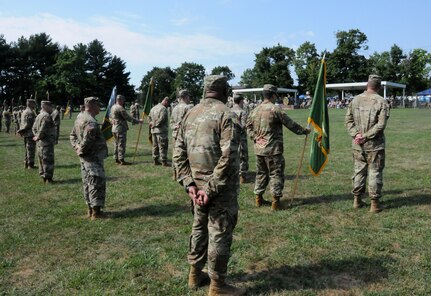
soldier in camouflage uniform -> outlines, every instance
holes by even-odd
[[[61,118],[60,111],[60,106],[57,105],[56,107],[51,114],[51,116],[53,120],[55,127],[56,131],[55,144],[58,144],[58,142],[60,131]]]
[[[239,124],[241,128],[240,141],[239,151],[240,163],[240,183],[245,183],[247,178],[247,174],[249,166],[248,165],[248,149],[247,136],[246,127],[247,117],[247,113],[244,109],[244,97],[239,94],[234,96],[234,104],[231,110],[237,115]]]
[[[20,124],[19,109],[18,107],[14,107],[13,109],[13,113],[14,129],[14,133],[17,134],[17,131],[20,130]]]
[[[365,193],[366,180],[368,175],[368,191],[371,201],[371,212],[378,213],[383,209],[379,202],[383,185],[383,171],[385,164],[385,143],[384,130],[386,126],[389,115],[389,107],[387,103],[378,93],[381,86],[381,78],[376,75],[370,75],[368,80],[367,89],[365,92],[355,97],[349,104],[345,118],[345,122],[348,132],[352,137],[352,143],[354,164],[353,189],[354,200],[353,207],[358,209],[366,205],[362,199]]]
[[[208,273],[211,280],[209,295],[242,295],[245,291],[226,284],[227,268],[233,236],[233,231],[237,223],[239,186],[239,162],[238,157],[239,135],[239,128],[236,116],[225,104],[227,99],[227,77],[216,75],[204,77],[204,99],[186,114],[179,129],[175,145],[174,160],[178,175],[178,180],[185,188],[193,203],[194,220],[191,233],[188,260],[191,267],[189,275],[189,287],[195,289],[206,284],[209,276],[201,270],[208,264]]]
[[[152,108],[149,115],[150,125],[152,137],[152,153],[153,161],[154,165],[160,165],[159,158],[161,159],[163,166],[169,166],[167,162],[168,140],[168,112],[167,108],[169,105],[169,98],[165,97],[161,102]]]
[[[139,105],[137,101],[135,101],[135,102],[131,104],[130,109],[130,113],[135,119],[139,120],[140,118],[140,114]]]
[[[268,184],[270,184],[270,189],[272,196],[272,210],[278,210],[280,206],[280,200],[283,195],[285,160],[283,154],[283,125],[296,134],[301,135],[309,133],[309,129],[304,128],[288,117],[285,112],[274,104],[277,97],[277,87],[266,83],[263,88],[263,93],[264,101],[251,112],[247,121],[247,128],[251,139],[254,143],[254,149],[256,156],[256,179],[254,191],[256,198],[255,202],[258,207],[270,203],[263,199],[263,195]]]
[[[104,168],[104,160],[107,156],[108,150],[105,139],[103,136],[98,123],[95,117],[100,111],[99,99],[95,97],[89,97],[84,99],[85,103],[85,111],[78,114],[70,135],[70,141],[73,147],[80,159],[84,198],[88,207],[88,217],[93,220],[106,217],[101,209],[105,206],[106,186],[106,178]]]
[[[179,93],[179,103],[173,108],[170,122],[172,131],[173,142],[175,146],[175,144],[180,126],[182,120],[189,110],[194,106],[190,104],[190,99],[189,92],[186,90],[181,90]],[[172,167],[173,165],[173,179],[176,180],[177,176],[175,167],[173,162]],[[174,148],[173,151],[174,153]]]
[[[23,112],[21,116],[20,130],[17,131],[19,135],[24,138],[25,152],[25,168],[31,169],[35,168],[34,163],[35,154],[36,148],[36,143],[33,139],[34,135],[32,129],[36,116],[35,112],[36,106],[36,102],[32,99],[28,99],[26,104],[27,108]]]
[[[39,174],[43,180],[46,184],[53,183],[54,163],[54,147],[56,132],[54,123],[51,116],[53,109],[52,105],[50,101],[41,101],[41,112],[37,116],[33,125],[32,130],[34,135],[33,140],[36,142],[39,161]]]
[[[131,163],[125,161],[126,147],[127,136],[128,126],[127,121],[135,123],[142,123],[142,120],[138,120],[129,115],[124,107],[125,99],[124,95],[117,95],[116,99],[116,103],[111,108],[110,116],[110,120],[112,124],[112,132],[114,136],[114,158],[117,164],[124,165],[130,165]]]
[[[12,117],[11,110],[7,107],[6,107],[3,112],[3,116],[5,124],[5,132],[8,133],[10,132],[11,119]]]

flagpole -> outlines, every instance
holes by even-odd
[[[137,140],[135,147],[134,155],[132,163],[136,162],[135,161],[136,155],[141,133],[143,124],[143,122],[140,123],[140,124]],[[142,111],[141,119],[143,120],[144,118],[145,113],[143,112]]]
[[[296,194],[298,182],[301,171],[303,161],[306,147],[306,145],[308,137],[308,132],[305,137],[303,148],[302,150],[300,159],[294,184],[293,192],[290,199],[290,204],[292,204]],[[307,127],[308,130],[309,126],[309,124]]]

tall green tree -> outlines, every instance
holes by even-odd
[[[402,80],[402,82],[406,84],[408,92],[412,92],[414,93],[431,87],[431,81],[430,77],[431,67],[431,54],[423,49],[414,49],[409,53],[407,58],[403,61],[404,73]]]
[[[298,89],[301,93],[305,93],[306,91],[310,91],[310,93],[314,93],[314,90],[316,86],[320,64],[320,59],[316,49],[315,44],[311,43],[307,41],[300,46],[296,51],[295,57],[294,64],[295,71],[298,77]]]
[[[117,92],[125,96],[127,101],[133,101],[136,99],[134,87],[129,83],[130,79],[130,72],[126,72],[126,65],[124,61],[120,58],[114,55],[108,64],[105,75],[106,75],[106,80],[105,84],[108,88],[105,92],[114,86],[117,86]],[[108,102],[109,99],[109,95],[105,97]]]
[[[256,82],[256,76],[253,69],[247,68],[249,69],[244,70],[244,71],[239,82],[239,85],[246,88],[259,87]]]
[[[203,82],[205,75],[205,69],[203,65],[195,63],[185,62],[179,67],[175,70],[176,76],[174,86],[176,90],[183,89],[188,89],[191,98],[195,103],[199,102],[202,97],[203,91]]]
[[[153,78],[154,87],[153,100],[153,105],[157,103],[167,96],[171,99],[175,99],[175,86],[174,86],[176,74],[174,70],[169,67],[162,68],[158,67],[154,67],[152,70],[148,71],[141,81],[141,84],[139,89],[141,94],[146,94],[149,84],[151,78]],[[142,105],[145,102],[141,102]]]
[[[368,76],[367,59],[362,53],[368,50],[367,42],[368,42],[367,36],[358,29],[352,29],[348,31],[338,31],[336,34],[337,46],[333,52],[327,55],[327,61],[328,69],[327,73],[328,83],[357,82],[366,81]]]
[[[106,51],[102,42],[96,39],[91,42],[87,45],[86,64],[86,70],[88,71],[89,87],[88,91],[93,95],[105,98],[105,97],[109,98],[110,91],[107,91],[108,89],[114,87],[106,85],[106,73],[108,65],[112,59],[111,55]]]
[[[228,82],[229,81],[235,78],[235,75],[228,66],[218,66],[214,68],[213,68],[211,72],[211,75],[222,75],[226,77],[227,77]]]
[[[369,73],[379,74],[384,80],[396,82],[400,82],[402,78],[403,73],[403,67],[402,63],[406,57],[401,48],[395,44],[394,44],[389,51],[385,51],[381,53],[375,52],[370,56],[368,60],[369,68]]]

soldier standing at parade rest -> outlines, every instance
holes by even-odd
[[[367,84],[367,90],[353,99],[349,105],[347,111],[345,118],[345,124],[349,133],[352,138],[352,144],[354,164],[353,187],[352,193],[354,196],[353,208],[360,208],[366,205],[362,199],[365,194],[366,179],[368,175],[368,193],[371,200],[370,212],[377,213],[384,210],[379,201],[382,195],[383,179],[383,171],[385,164],[385,139],[384,132],[389,116],[389,105],[378,93],[381,86],[381,77],[376,75],[370,75]]]
[[[158,104],[152,108],[149,115],[151,132],[152,136],[152,153],[153,161],[154,165],[160,165],[159,158],[161,159],[163,166],[169,166],[167,162],[168,140],[168,127],[169,123],[168,118],[168,112],[167,108],[169,105],[169,98],[165,97],[162,102]]]
[[[25,152],[25,168],[32,169],[30,168],[35,168],[34,163],[35,154],[36,148],[36,143],[33,139],[34,135],[32,129],[36,116],[35,112],[36,104],[35,100],[29,98],[26,103],[27,107],[23,112],[21,116],[20,130],[18,130],[18,134],[24,138]]]
[[[254,149],[256,156],[256,178],[254,192],[256,196],[255,201],[257,207],[270,203],[262,198],[268,184],[270,184],[270,189],[272,196],[272,210],[279,210],[280,206],[280,199],[283,197],[285,160],[283,154],[283,125],[296,134],[301,135],[309,133],[311,131],[301,126],[294,121],[280,108],[274,104],[278,97],[277,92],[277,87],[270,84],[265,84],[263,88],[263,93],[264,101],[251,112],[247,121],[247,127],[250,137],[254,144]]]
[[[179,93],[179,103],[173,108],[170,122],[172,131],[173,142],[175,146],[175,144],[180,126],[182,120],[189,110],[194,107],[190,103],[190,99],[189,92],[186,90],[180,90]],[[173,162],[172,167],[173,165],[173,180],[176,180],[177,178],[176,170]],[[174,148],[173,151],[174,153]]]
[[[13,110],[13,116],[14,126],[15,124],[14,129],[14,133],[17,134],[17,132],[20,128],[20,122],[19,111],[19,107],[14,107]]]
[[[234,104],[231,110],[237,115],[239,124],[241,128],[240,139],[239,153],[240,161],[240,168],[239,172],[240,176],[240,183],[245,183],[247,178],[248,166],[248,149],[247,136],[246,127],[247,117],[247,113],[244,109],[244,97],[239,94],[234,96]]]
[[[245,290],[229,285],[225,282],[227,275],[227,269],[233,237],[233,231],[236,225],[238,216],[239,172],[238,148],[239,144],[239,129],[235,115],[226,105],[228,86],[226,76],[212,75],[204,78],[204,97],[200,103],[189,111],[184,118],[179,129],[175,145],[174,160],[178,175],[178,180],[185,188],[192,201],[194,217],[188,255],[190,267],[188,284],[190,288],[195,289],[207,284],[209,275],[211,281],[208,295],[243,295]],[[208,264],[208,275],[202,271],[206,263]]]
[[[116,103],[111,108],[110,116],[110,120],[112,124],[112,132],[114,136],[114,158],[117,164],[124,165],[130,165],[131,163],[125,161],[126,147],[127,136],[128,126],[127,121],[138,123],[142,123],[144,120],[138,120],[129,115],[124,107],[125,99],[124,95],[117,95],[116,99]]]
[[[39,162],[39,174],[43,180],[45,184],[53,183],[54,163],[54,146],[56,134],[55,126],[51,116],[53,109],[52,105],[50,101],[41,101],[41,110],[39,114],[36,118],[34,123],[32,129],[34,135],[33,139],[36,143],[37,147]]]
[[[59,135],[60,131],[61,118],[60,117],[60,106],[57,105],[56,107],[51,114],[52,119],[53,119],[56,131],[55,144],[58,144]]]
[[[11,114],[11,109],[10,111],[9,107],[5,107],[3,112],[3,116],[5,124],[5,132],[8,133],[10,132],[11,119],[12,115]]]
[[[135,101],[135,102],[131,104],[130,109],[130,114],[137,120],[141,119],[140,118],[140,116],[139,105],[137,101]]]
[[[65,109],[64,106],[61,106],[60,112],[61,114],[61,120],[65,119],[64,118]]]
[[[102,210],[105,205],[106,189],[106,178],[104,168],[104,160],[108,154],[108,150],[105,139],[102,134],[98,123],[95,117],[100,111],[100,105],[98,97],[89,97],[84,99],[85,105],[85,111],[79,113],[76,119],[70,135],[70,141],[77,155],[79,156],[81,165],[81,174],[83,185],[84,198],[88,207],[88,217],[92,220],[106,217]]]

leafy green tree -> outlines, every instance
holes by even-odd
[[[417,92],[425,89],[430,87],[431,85],[430,73],[431,69],[430,65],[431,63],[431,54],[423,49],[415,49],[410,52],[408,56],[403,62],[403,68],[404,66],[402,82],[407,85],[408,92]]]
[[[403,67],[402,63],[406,56],[403,52],[401,48],[394,44],[389,51],[385,51],[381,53],[376,52],[371,55],[368,60],[369,68],[369,73],[379,74],[384,80],[396,82],[400,82],[402,77]]]
[[[211,72],[211,75],[222,75],[226,77],[227,77],[228,81],[229,81],[235,78],[235,75],[228,66],[218,66],[214,68],[213,68]]]
[[[110,91],[110,86],[117,86],[117,92],[124,95],[128,101],[134,101],[136,98],[134,88],[129,82],[130,80],[130,72],[126,72],[126,66],[125,62],[121,60],[122,59],[116,56],[113,56],[108,65],[106,71],[105,76],[106,74],[106,80],[105,85],[109,88],[105,90],[106,97],[105,97],[108,102],[110,94],[112,87]],[[108,92],[106,95],[106,90]]]
[[[144,99],[145,99],[149,84],[151,78],[153,78],[154,87],[153,100],[153,104],[160,102],[163,98],[167,96],[171,99],[175,99],[175,88],[174,86],[176,74],[170,67],[161,68],[155,67],[148,72],[143,78],[139,89],[142,94]],[[145,102],[141,102],[142,105]]]
[[[86,70],[88,71],[88,75],[89,89],[86,89],[93,95],[98,96],[102,98],[109,96],[110,91],[107,89],[114,87],[107,85],[106,77],[106,73],[108,65],[112,60],[111,56],[104,47],[103,43],[96,39],[87,45],[86,64]]]
[[[196,103],[202,98],[203,88],[203,82],[205,75],[205,69],[203,65],[195,63],[184,62],[180,67],[175,70],[176,75],[174,86],[176,90],[183,89],[188,89],[191,99]]]
[[[295,71],[298,77],[298,89],[301,93],[305,93],[306,91],[310,91],[310,93],[314,93],[314,91],[317,81],[320,64],[320,60],[316,48],[314,44],[307,41],[300,46],[296,51],[296,56],[294,62]]]
[[[241,78],[238,84],[246,88],[258,87],[260,86],[255,83],[256,81],[256,76],[253,70],[254,69],[246,69],[241,76]]]
[[[9,45],[4,37],[4,35],[0,34],[0,106],[8,96],[9,88],[10,71],[11,63],[11,50],[10,45]]]
[[[337,46],[333,52],[327,55],[327,79],[329,83],[356,82],[366,81],[368,76],[367,60],[361,52],[368,50],[367,42],[368,40],[366,35],[357,29],[352,29],[348,31],[338,31],[336,34]]]

